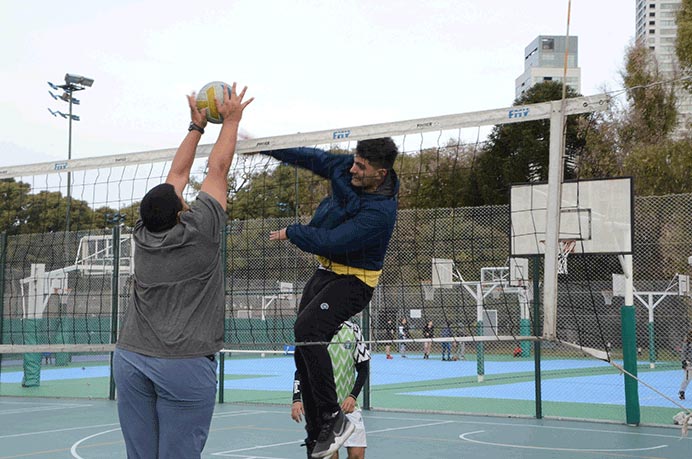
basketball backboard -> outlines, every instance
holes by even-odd
[[[450,288],[454,286],[453,277],[454,263],[452,259],[436,258],[432,258],[432,286],[435,288]]]
[[[631,176],[622,178],[587,180],[564,182],[562,188],[562,199],[560,215],[559,240],[576,240],[573,253],[593,253],[632,254],[633,189]],[[545,250],[547,208],[548,204],[548,183],[531,183],[512,186],[510,198],[510,253],[511,257],[541,255]]]

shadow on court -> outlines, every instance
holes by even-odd
[[[672,459],[691,457],[692,437],[683,438],[679,428],[651,427],[634,427],[599,423],[452,415],[400,413],[372,411],[364,413],[368,442],[367,457],[380,459],[461,458],[533,458],[613,458]],[[93,459],[125,457],[125,449],[119,427],[115,403],[108,400],[36,399],[0,397],[0,459],[21,458],[70,458]],[[303,427],[290,420],[289,407],[224,404],[216,407],[209,439],[203,454],[204,458],[268,459],[303,459],[306,451],[299,446],[304,436]]]

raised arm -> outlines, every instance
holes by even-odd
[[[187,96],[191,117],[191,122],[189,131],[176,152],[170,170],[166,179],[166,183],[172,184],[177,193],[181,195],[184,189],[188,184],[190,171],[194,160],[197,146],[201,138],[202,132],[207,123],[206,114],[206,109],[199,110],[196,106],[196,101],[195,94]]]
[[[217,108],[223,119],[222,127],[217,140],[212,149],[208,162],[207,174],[202,183],[201,189],[217,200],[224,210],[226,209],[227,195],[227,179],[229,170],[235,151],[239,125],[245,107],[255,99],[251,98],[244,102],[243,100],[247,87],[244,87],[240,94],[236,94],[236,83],[232,84],[230,96],[224,86],[223,101],[217,101]]]

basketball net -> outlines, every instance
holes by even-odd
[[[568,265],[567,261],[569,253],[573,253],[576,246],[576,240],[560,240],[559,243],[560,252],[558,253],[557,266],[558,274],[568,274]]]
[[[424,299],[430,301],[434,300],[435,287],[430,283],[425,282],[421,282],[421,283],[423,290],[424,295]]]

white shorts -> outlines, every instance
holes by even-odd
[[[362,415],[361,409],[358,409],[353,412],[346,414],[347,418],[355,425],[355,430],[351,435],[346,441],[343,446],[347,448],[350,447],[367,447],[366,436]]]

